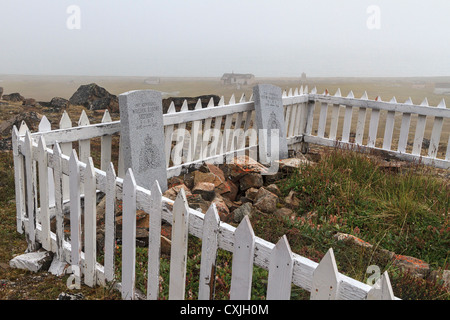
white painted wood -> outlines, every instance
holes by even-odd
[[[54,154],[53,163],[54,182],[55,188],[55,204],[56,234],[56,247],[51,251],[55,251],[59,261],[64,262],[64,250],[63,246],[64,238],[64,225],[63,202],[63,188],[62,184],[63,177],[61,161],[61,156],[62,152],[58,143],[55,143],[53,149],[53,156]]]
[[[157,180],[155,182],[152,186],[149,207],[149,233],[148,256],[148,270],[147,293],[147,300],[157,300],[159,296],[160,259],[161,237],[162,206],[162,193]]]
[[[287,105],[284,110],[285,110],[285,124],[287,134],[289,132],[290,120],[292,116],[291,117],[292,109],[293,105],[291,104],[289,105]]]
[[[165,145],[166,159],[166,163],[169,168],[170,165],[170,158],[171,154],[173,137],[174,126],[173,124],[171,125],[165,126]],[[176,113],[174,102],[172,101],[168,109],[167,114],[171,114]]]
[[[211,146],[209,145],[211,137],[211,131],[212,118],[210,117],[205,119],[205,120],[202,137],[202,149],[201,157],[199,158],[203,159],[209,157],[211,154]],[[207,109],[214,108],[214,100],[212,96],[206,108]]]
[[[332,107],[332,113],[331,118],[330,131],[329,138],[333,140],[335,140],[337,136],[337,132],[339,120],[340,105],[338,105],[334,104]]]
[[[28,220],[28,224],[25,225],[25,230],[28,246],[29,251],[34,251],[37,245],[36,240],[35,228],[36,212],[36,207],[34,199],[35,197],[35,191],[34,187],[35,183],[34,177],[35,177],[33,170],[33,159],[32,152],[33,150],[32,139],[29,131],[27,129],[25,136],[23,154],[25,158],[25,166],[26,188],[27,215]]]
[[[90,157],[90,139],[87,139],[83,140],[79,140],[79,161],[86,163],[88,162],[88,158]],[[89,126],[90,124],[89,120],[85,111],[83,109],[78,122],[78,126]]]
[[[438,152],[440,139],[443,125],[443,117],[441,117],[435,116],[433,127],[430,140],[430,145],[428,151],[428,156],[432,158],[436,158],[437,152]],[[442,100],[440,104],[438,105],[436,109],[446,109],[445,100]]]
[[[111,161],[112,136],[110,135],[105,135],[101,137],[101,164],[100,169],[104,171],[106,171],[108,168]],[[109,111],[106,109],[102,118],[102,123],[111,123],[112,121]]]
[[[122,147],[122,135],[120,135],[119,140],[119,152],[118,165],[118,169],[117,176],[121,178],[124,178],[125,174],[124,160],[124,156]]]
[[[191,151],[190,150],[190,136],[188,136],[186,128],[186,123],[180,123],[176,131],[177,135],[176,144],[174,148],[172,157],[174,165],[178,165],[182,163],[183,159],[187,160],[190,156]],[[186,100],[184,100],[181,109],[179,113],[188,111],[188,105]],[[186,143],[188,147],[187,150],[184,150],[184,146]]]
[[[337,300],[338,298],[339,286],[341,281],[340,276],[338,272],[337,267],[334,256],[333,250],[331,247],[323,258],[318,266],[315,270],[313,276],[313,281],[311,291],[311,300]]]
[[[245,112],[241,112],[237,114],[233,133],[231,144],[231,150],[238,150],[241,144],[240,142],[244,134],[244,130],[242,129],[242,125],[244,113]]]
[[[53,173],[52,168],[47,168],[48,174],[48,179],[47,177],[48,184],[49,204],[50,208],[51,207],[55,206],[55,200],[54,195],[55,195],[54,191],[55,185],[54,187]],[[41,120],[38,127],[39,132],[47,132],[51,131],[51,125],[49,121],[45,115],[44,115]]]
[[[422,146],[424,135],[426,123],[426,116],[424,115],[418,115],[418,118],[416,126],[415,136],[413,146],[412,154],[416,155],[420,155],[421,153]]]
[[[169,300],[184,300],[185,296],[186,266],[187,258],[188,231],[189,219],[189,209],[184,190],[185,189],[181,189],[173,205],[173,212],[172,233],[170,270],[169,295]]]
[[[361,145],[363,144],[363,140],[365,125],[367,109],[362,107],[360,107],[358,112],[358,116],[356,130],[355,143]]]
[[[319,117],[318,130],[317,134],[318,136],[323,138],[325,133],[326,123],[327,118],[328,104],[326,103],[321,103],[320,113]]]
[[[52,250],[51,246],[50,235],[50,227],[49,204],[49,196],[48,163],[47,154],[45,141],[44,137],[40,137],[38,144],[38,154],[39,162],[38,166],[39,174],[39,186],[40,208],[40,215],[42,230],[42,234],[41,243],[43,248],[48,251]],[[52,179],[53,177],[53,169],[52,171]],[[53,187],[53,193],[54,191],[54,186],[52,183]]]
[[[312,131],[313,121],[315,105],[315,101],[309,101],[307,105],[306,121],[305,132],[306,135],[311,135]]]
[[[71,265],[82,267],[81,262],[81,214],[80,191],[80,171],[78,158],[75,150],[73,150],[69,162],[69,174],[70,196],[70,223],[71,251]]]
[[[447,143],[447,149],[445,159],[446,161],[450,161],[450,137],[449,135],[449,139]]]
[[[352,106],[348,105],[346,105],[345,108],[344,120],[343,124],[342,139],[343,142],[349,142],[350,132],[351,129],[352,115],[353,110]]]
[[[221,154],[221,150],[222,140],[223,139],[221,127],[222,123],[222,116],[215,116],[215,121],[213,135],[213,139],[211,143],[211,153],[210,151],[211,156],[215,156]],[[224,106],[224,97],[222,96],[216,108],[220,108]]]
[[[245,216],[244,218],[236,229],[234,235],[234,244],[232,266],[232,272],[230,294],[230,300],[250,300],[251,298],[252,279],[253,267],[253,261],[255,245],[255,235],[248,216]]]
[[[218,245],[218,236],[220,221],[216,206],[213,202],[205,214],[202,239],[201,259],[199,282],[199,287],[198,300],[214,300],[214,289],[215,277],[216,261]]]
[[[401,153],[405,153],[408,140],[409,131],[410,127],[411,115],[410,113],[404,113],[402,116],[402,120],[401,125],[399,138],[397,151]]]
[[[23,220],[24,212],[26,207],[25,196],[25,185],[24,166],[24,162],[23,155],[19,151],[19,132],[16,126],[14,124],[12,132],[12,145],[14,168],[15,190],[16,212],[16,229],[18,233],[23,234]]]
[[[369,129],[367,145],[369,147],[375,147],[377,136],[379,122],[380,114],[380,110],[374,109],[373,108],[369,125]]]
[[[193,121],[192,125],[191,136],[191,154],[189,158],[188,157],[187,162],[200,159],[200,158],[202,154],[201,146],[202,136],[202,122],[203,121],[199,120],[197,121]],[[194,109],[197,110],[202,110],[202,106],[201,99],[198,99],[198,100]],[[200,150],[197,149],[200,148]]]
[[[395,298],[387,271],[386,270],[377,282],[376,282],[372,288],[368,293],[367,298],[367,300],[394,300]]]
[[[298,104],[294,104],[292,108],[292,113],[290,118],[289,127],[288,125],[289,130],[287,132],[287,136],[290,137],[294,136],[298,120],[298,114],[300,111],[299,105]]]
[[[115,239],[115,213],[116,191],[116,175],[113,164],[111,162],[106,172],[105,195],[106,199],[105,206],[105,241],[104,256],[105,278],[107,281],[112,282],[115,277],[114,270],[115,262],[114,264],[115,246],[116,246]]]
[[[233,118],[233,114],[228,114],[225,118],[224,128],[222,132],[222,140],[221,153],[225,153],[230,151],[231,149],[231,143],[233,131],[231,129],[232,122]]]
[[[92,288],[96,283],[95,262],[96,264],[96,222],[96,183],[95,170],[92,158],[89,157],[86,169],[84,173],[85,194],[84,201],[84,257],[85,255],[84,264],[84,280],[85,284]]]
[[[290,300],[293,268],[294,263],[292,253],[286,236],[283,236],[272,250],[270,257],[268,281],[267,294],[267,300]]]
[[[430,107],[418,105],[410,104],[413,103],[409,100],[404,103],[399,103],[396,101],[392,100],[389,102],[382,101],[368,100],[357,99],[353,97],[338,97],[327,95],[327,96],[315,94],[309,94],[309,100],[313,100],[319,102],[326,102],[330,104],[352,105],[352,107],[364,107],[370,109],[375,109],[391,111],[393,110],[397,112],[404,113],[409,113],[420,114],[439,117],[450,118],[450,109]]]
[[[385,131],[383,141],[383,147],[381,147],[385,150],[391,150],[391,147],[393,134],[395,119],[395,111],[388,111],[386,118],[385,129]]]
[[[64,110],[59,124],[59,128],[65,130],[71,128],[72,128],[72,122],[69,117],[66,111]],[[69,178],[66,174],[64,177],[63,175],[63,186],[62,184],[63,192],[63,200],[68,200],[69,198]],[[59,144],[61,149],[62,153],[63,154],[69,156],[71,155],[72,149],[72,142],[67,142]],[[48,144],[49,142],[48,138],[49,140],[48,134],[45,135],[46,141]],[[72,139],[74,136],[72,135],[70,140],[68,141],[73,141]],[[61,138],[61,134],[60,134],[56,136],[60,136],[57,138]]]
[[[133,173],[131,168],[129,168],[124,179],[123,186],[123,202],[122,245],[122,299],[127,300],[133,300],[135,297],[135,272],[136,250],[136,191],[137,187]]]

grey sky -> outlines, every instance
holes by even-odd
[[[106,75],[145,76],[220,76],[223,72],[253,73],[257,76],[299,76],[303,71],[312,76],[450,76],[450,1],[446,0],[314,0],[78,0],[0,0],[0,74]],[[71,4],[80,7],[80,29],[70,30],[65,25],[70,15],[66,11]],[[366,23],[371,15],[366,10],[372,4],[380,7],[380,29],[369,30]]]

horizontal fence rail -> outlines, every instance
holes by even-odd
[[[24,122],[18,129],[14,126],[12,138],[15,174],[17,231],[25,234],[30,251],[35,250],[40,243],[45,249],[53,251],[61,262],[67,262],[84,277],[84,283],[90,286],[103,285],[114,280],[115,242],[115,218],[114,213],[116,200],[123,201],[123,239],[122,248],[124,257],[120,287],[124,299],[136,299],[134,267],[136,210],[143,210],[150,217],[147,299],[158,299],[159,257],[161,226],[163,221],[172,225],[173,241],[171,257],[174,267],[170,275],[169,299],[184,299],[184,287],[187,238],[188,233],[202,240],[202,259],[200,268],[199,299],[213,299],[211,287],[216,254],[219,248],[233,253],[233,263],[230,299],[249,299],[253,265],[269,270],[267,299],[289,299],[292,284],[311,292],[311,299],[395,299],[386,272],[375,286],[370,286],[338,273],[332,248],[319,264],[291,251],[287,239],[283,236],[276,245],[256,236],[247,218],[236,228],[219,220],[214,204],[205,214],[189,207],[182,191],[175,201],[163,197],[157,183],[149,191],[136,184],[131,169],[124,170],[119,147],[119,159],[113,159],[112,137],[120,132],[120,121],[113,121],[106,110],[101,124],[91,124],[83,110],[77,127],[73,127],[68,115],[64,113],[59,124],[60,129],[52,130],[49,121],[43,116],[38,132],[31,133]],[[409,101],[400,105],[394,101],[368,100],[366,95],[356,100],[351,92],[347,97],[341,97],[340,90],[333,96],[302,88],[283,92],[283,101],[287,141],[290,148],[296,149],[306,143],[315,143],[328,146],[345,146],[384,150],[398,157],[444,168],[450,167],[448,144],[445,158],[438,158],[443,124],[450,116],[444,102],[437,107],[430,107],[426,101],[418,106]],[[220,161],[239,152],[249,152],[257,148],[258,139],[254,117],[254,102],[243,95],[237,103],[233,95],[227,105],[222,98],[216,107],[212,99],[204,109],[199,100],[194,110],[188,111],[186,101],[178,113],[172,103],[164,117],[165,141],[168,177],[175,176],[187,167],[197,166],[206,161]],[[106,196],[104,264],[100,264],[96,259],[96,215],[95,198],[100,191]],[[91,155],[91,142],[92,138],[101,138],[100,168],[95,168]],[[428,117],[434,117],[429,147],[423,148],[425,123]],[[406,153],[412,115],[418,115],[411,153]],[[392,149],[394,117],[400,117],[401,123],[398,146]],[[70,214],[70,240],[64,238],[64,216]],[[354,141],[350,141],[354,108],[357,118]],[[384,130],[378,128],[382,120],[381,112],[387,112]],[[50,217],[56,217],[56,232],[50,230]],[[365,129],[366,113],[371,110],[367,135]],[[82,231],[80,222],[83,215],[85,223]],[[117,161],[117,175],[113,165],[112,160]],[[78,144],[78,152],[73,149],[74,142]],[[383,141],[377,141],[378,136],[383,137]]]

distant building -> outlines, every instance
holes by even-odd
[[[221,80],[224,85],[230,84],[245,85],[249,85],[254,83],[255,81],[255,76],[252,74],[237,74],[233,72],[234,73],[226,73],[222,76]]]
[[[450,95],[450,83],[436,83],[435,86],[434,93],[437,94],[441,94]]]
[[[145,85],[146,84],[160,84],[160,78],[156,77],[151,77],[144,80]]]

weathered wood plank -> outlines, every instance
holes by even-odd
[[[245,216],[244,218],[236,229],[234,235],[234,244],[232,266],[232,272],[230,294],[230,300],[250,300],[251,298],[252,279],[255,244],[255,235],[248,216]]]
[[[95,286],[96,282],[95,264],[96,262],[96,226],[97,222],[96,215],[96,183],[95,170],[92,158],[89,157],[84,176],[85,191],[84,202],[84,252],[85,256],[84,263],[84,280],[85,284],[91,287]]]
[[[267,293],[267,300],[290,300],[293,268],[294,264],[292,253],[286,236],[283,236],[278,242],[272,250],[270,256],[269,271]]]
[[[51,251],[50,230],[49,202],[49,194],[48,163],[45,140],[44,137],[40,137],[38,144],[38,154],[39,162],[38,166],[39,174],[39,185],[40,207],[40,221],[42,228],[42,236],[41,241],[42,247],[46,250]],[[52,179],[53,177],[53,170],[52,172]]]
[[[329,138],[334,140],[337,136],[337,132],[339,120],[340,105],[335,105],[335,103],[332,107],[332,113],[331,118],[330,131]]]
[[[131,300],[135,298],[135,272],[136,250],[136,191],[137,187],[131,167],[127,171],[123,184],[123,202],[122,247],[122,299],[127,300]]]
[[[201,258],[199,282],[199,287],[198,300],[212,300],[214,297],[214,289],[215,277],[216,261],[218,245],[218,236],[220,220],[215,204],[213,202],[207,211],[204,218],[204,222],[202,240]]]
[[[115,242],[115,213],[116,191],[116,176],[113,164],[111,162],[106,172],[105,195],[106,199],[105,206],[105,240],[104,259],[105,275],[105,279],[110,282],[114,280],[114,269]]]
[[[110,135],[103,135],[101,138],[101,167],[100,165],[101,170],[106,171],[108,168],[111,161],[112,145],[112,136]],[[109,111],[106,109],[101,122],[104,123],[108,123],[112,122],[112,120]]]
[[[189,229],[189,209],[184,191],[184,189],[181,189],[177,197],[173,206],[172,236],[171,249],[169,295],[169,300],[184,300],[185,295],[186,270],[188,237]]]
[[[80,171],[78,158],[75,150],[73,150],[69,162],[69,168],[70,202],[70,219],[71,241],[71,265],[79,266],[80,270],[82,266],[81,263],[81,220],[80,185]]]
[[[381,147],[385,150],[391,150],[391,148],[393,133],[395,121],[395,111],[388,111],[387,113],[385,127],[385,131],[383,141],[383,147]]]
[[[337,300],[338,298],[339,286],[341,281],[340,276],[338,272],[337,267],[332,248],[330,248],[317,267],[314,272],[313,277],[313,281],[311,291],[311,300]]]
[[[379,122],[380,114],[380,110],[374,109],[373,108],[369,125],[369,129],[367,145],[369,147],[375,147],[377,136]]]
[[[56,246],[53,251],[55,251],[57,256],[58,260],[62,262],[65,261],[64,256],[64,250],[63,246],[64,238],[64,225],[63,202],[63,189],[62,182],[63,176],[61,164],[61,156],[62,152],[58,143],[55,143],[53,149],[53,169],[55,185],[55,208],[56,230],[55,234],[56,236]]]
[[[16,229],[18,233],[23,234],[23,219],[24,213],[26,209],[25,194],[25,185],[24,164],[24,160],[23,156],[19,151],[19,132],[16,126],[14,124],[12,132],[12,149],[13,153],[14,173],[15,190],[16,212]]]
[[[156,179],[151,191],[151,195],[149,201],[149,233],[148,256],[148,270],[147,293],[147,300],[157,300],[159,296],[160,259],[161,237],[162,206],[162,193],[157,180]]]
[[[324,137],[326,125],[327,118],[328,104],[326,103],[321,103],[319,119],[317,136],[318,135],[320,137]]]
[[[26,188],[26,195],[27,213],[28,223],[25,227],[25,229],[28,246],[29,251],[34,251],[37,245],[36,240],[35,228],[36,212],[36,207],[34,199],[35,197],[35,191],[34,187],[35,183],[35,175],[33,171],[33,156],[32,154],[33,150],[32,139],[29,131],[27,130],[25,134],[25,139],[24,143],[23,154],[25,158],[25,166]]]

